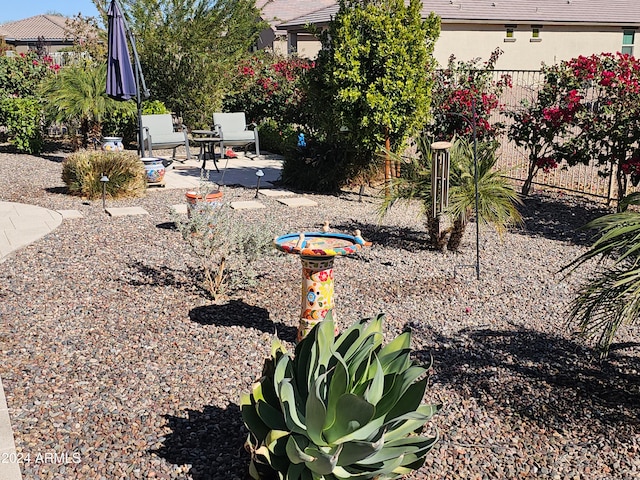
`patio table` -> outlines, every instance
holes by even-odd
[[[200,151],[197,157],[203,161],[201,169],[205,169],[207,159],[210,158],[214,161],[214,165],[218,173],[219,171],[215,155],[215,147],[216,143],[220,146],[220,139],[217,135],[217,132],[210,130],[193,130],[191,134],[199,136],[193,138],[193,141],[200,146]]]

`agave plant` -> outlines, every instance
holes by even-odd
[[[450,186],[449,205],[446,212],[446,217],[432,215],[431,164],[432,153],[429,140],[425,137],[417,137],[416,142],[418,155],[403,169],[403,176],[395,181],[393,190],[384,200],[381,209],[383,216],[399,200],[417,199],[422,202],[431,244],[434,248],[441,250],[445,248],[452,251],[458,251],[467,225],[475,210],[475,170],[473,144],[462,138],[456,139],[450,151]],[[502,233],[508,226],[520,223],[522,219],[517,207],[521,202],[518,195],[506,179],[495,169],[497,142],[486,141],[478,144],[476,151],[478,174],[478,215],[480,222],[491,225],[498,233]],[[446,219],[444,227],[441,222]]]
[[[410,332],[405,332],[383,347],[382,315],[358,322],[334,338],[334,323],[330,313],[296,347],[293,357],[276,338],[273,344],[271,356],[265,362],[263,374],[250,393],[241,397],[241,410],[244,421],[250,432],[245,446],[251,454],[250,475],[255,479],[301,480],[394,479],[422,466],[427,453],[438,439],[419,435],[424,425],[440,407],[421,403],[427,386],[426,367],[416,365],[410,358]]]
[[[578,294],[569,306],[569,319],[577,323],[582,334],[586,337],[598,337],[597,345],[603,357],[607,355],[616,333],[621,326],[637,322],[640,317],[640,213],[636,210],[627,210],[629,205],[640,206],[640,193],[635,193],[626,197],[619,205],[621,212],[602,216],[585,225],[584,229],[595,229],[597,238],[590,249],[562,269],[570,272],[591,259],[611,259],[611,262],[603,263],[579,290]]]

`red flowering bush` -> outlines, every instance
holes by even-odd
[[[488,61],[481,63],[480,58],[465,62],[459,61],[452,55],[446,69],[436,71],[436,81],[433,89],[432,106],[432,114],[433,120],[427,131],[435,140],[450,140],[455,136],[463,136],[470,137],[472,133],[473,110],[475,109],[476,132],[478,139],[494,139],[502,128],[502,124],[491,124],[489,119],[495,109],[500,108],[499,97],[505,88],[511,88],[511,78],[508,74],[501,76],[498,80],[494,80],[493,69],[498,58],[503,53],[497,48],[491,55]]]
[[[9,57],[4,56],[0,56],[0,96],[11,97],[32,97],[37,95],[38,88],[44,78],[48,75],[58,71],[60,66],[54,63],[52,58],[49,56],[40,57],[33,52],[29,52]]]
[[[230,92],[224,100],[224,108],[228,111],[245,111],[248,120],[258,124],[269,117],[281,125],[301,123],[301,107],[304,97],[301,85],[301,80],[306,71],[314,66],[313,62],[299,58],[283,58],[267,52],[259,52],[239,65]]]

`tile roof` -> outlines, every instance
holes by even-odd
[[[444,23],[469,22],[502,23],[508,22],[517,23],[603,24],[628,25],[640,25],[640,2],[636,0],[423,0],[422,14],[426,17],[432,10],[441,17]],[[283,27],[301,27],[307,24],[325,24],[338,12],[338,4],[332,5],[285,22],[278,26]]]
[[[256,0],[256,7],[262,12],[262,18],[270,24],[273,29],[279,24],[324,8],[336,5],[335,0]]]
[[[0,26],[0,35],[10,39],[25,41],[36,41],[39,36],[43,36],[46,40],[63,40],[68,38],[66,24],[67,18],[62,16],[54,15],[38,15],[21,20],[5,23]]]

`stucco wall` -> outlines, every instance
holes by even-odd
[[[616,52],[621,50],[623,39],[623,30],[619,27],[577,27],[545,25],[540,27],[539,40],[532,39],[532,25],[518,25],[514,28],[513,38],[506,41],[506,27],[502,25],[491,26],[487,25],[443,24],[441,34],[435,46],[434,55],[441,66],[445,66],[452,52],[459,60],[467,60],[477,57],[486,60],[494,49],[498,47],[504,51],[496,64],[496,69],[540,69],[541,63],[552,64],[578,56],[606,52]]]

